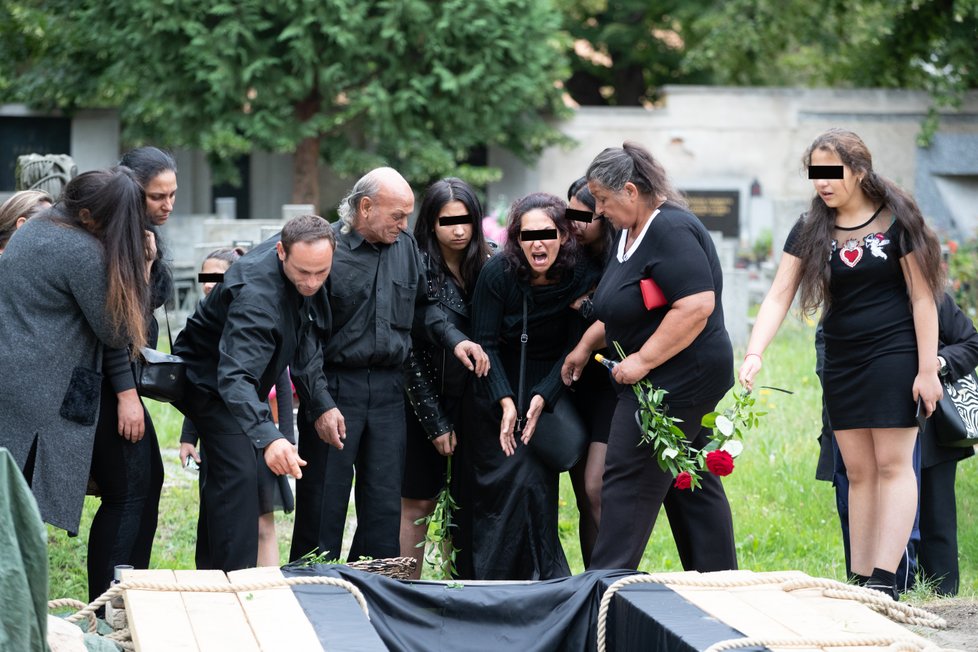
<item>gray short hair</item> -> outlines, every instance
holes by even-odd
[[[376,174],[367,173],[358,180],[350,191],[340,202],[338,208],[339,219],[342,223],[341,233],[346,234],[351,231],[357,213],[360,200],[364,197],[375,199],[380,189],[380,182]]]

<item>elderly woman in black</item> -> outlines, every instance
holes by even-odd
[[[570,574],[557,529],[558,473],[544,465],[532,451],[531,439],[542,411],[552,411],[561,397],[560,367],[564,357],[579,337],[582,325],[579,315],[569,305],[592,288],[597,276],[589,266],[580,264],[578,248],[565,215],[566,204],[559,197],[538,192],[519,199],[510,208],[505,249],[484,266],[473,297],[473,335],[490,356],[490,374],[481,382],[472,407],[465,412],[471,463],[473,535],[472,550],[475,579],[549,579]],[[522,406],[526,420],[521,434],[516,427],[522,416],[518,400],[524,305],[527,337],[524,381],[526,405]]]
[[[565,362],[562,373],[566,384],[578,378],[592,351],[618,341],[627,355],[613,370],[613,379],[620,384],[618,405],[612,420],[603,481],[599,530],[590,568],[638,568],[661,505],[665,507],[684,569],[702,572],[737,568],[730,509],[719,478],[705,473],[701,487],[691,492],[673,488],[671,475],[660,469],[647,444],[640,444],[641,433],[634,415],[639,406],[630,386],[644,378],[667,392],[668,414],[683,421],[678,424],[695,449],[704,446],[710,432],[699,424],[733,384],[732,347],[724,325],[721,302],[722,274],[711,236],[673,188],[660,164],[642,146],[627,142],[620,148],[607,148],[594,159],[587,172],[588,186],[596,201],[596,211],[622,230],[593,299],[597,320]],[[645,305],[641,282],[657,284],[665,298],[662,305]]]

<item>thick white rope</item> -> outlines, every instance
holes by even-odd
[[[65,607],[82,608],[65,620],[75,623],[87,618],[89,622],[89,632],[94,633],[96,629],[95,611],[126,590],[138,590],[180,592],[237,593],[302,585],[328,585],[343,588],[353,595],[365,615],[369,619],[369,610],[362,592],[354,585],[348,581],[336,578],[315,576],[313,577],[295,577],[264,581],[232,584],[170,583],[143,581],[125,581],[113,586],[87,606],[82,602],[70,599],[51,600],[48,604],[49,610]],[[125,647],[124,642],[111,637]]]
[[[892,620],[906,624],[919,625],[941,629],[946,628],[946,621],[930,612],[895,601],[877,591],[822,578],[799,578],[798,573],[759,573],[740,577],[678,576],[671,574],[632,575],[616,581],[604,592],[599,607],[597,633],[597,652],[606,652],[606,638],[607,616],[612,598],[620,589],[634,584],[649,583],[708,588],[725,588],[770,585],[779,585],[785,591],[791,591],[815,588],[820,589],[825,597],[854,600],[863,603]],[[810,647],[856,646],[861,645],[901,645],[896,650],[936,652],[939,648],[929,644],[923,647],[905,639],[888,638],[885,643],[864,644],[850,642],[857,639],[824,639],[824,642],[813,639],[798,639],[799,644],[785,643],[796,639],[769,640],[756,638],[748,639],[744,638],[718,642],[709,648],[709,652],[755,646]]]

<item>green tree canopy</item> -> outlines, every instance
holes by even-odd
[[[925,142],[936,126],[937,107],[958,107],[965,90],[978,88],[978,0],[705,0],[648,2],[640,0],[561,0],[566,29],[573,39],[568,49],[573,73],[566,88],[580,104],[640,105],[655,99],[660,86],[667,83],[696,83],[771,86],[884,87],[926,90],[932,94],[935,104],[921,134]]]
[[[45,109],[113,107],[120,109],[125,140],[203,149],[220,172],[230,174],[232,160],[255,149],[295,153],[294,201],[318,205],[317,166],[322,158],[341,174],[356,174],[382,163],[393,165],[417,183],[458,171],[475,183],[487,182],[497,171],[461,165],[476,146],[500,145],[526,158],[561,138],[546,119],[562,110],[561,91],[555,84],[566,75],[559,30],[561,17],[548,2],[537,0],[245,0],[211,3],[194,0],[2,0],[5,41],[0,63],[15,72],[0,74],[0,94]],[[14,43],[25,45],[17,52],[8,47]]]

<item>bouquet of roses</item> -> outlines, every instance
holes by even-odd
[[[718,476],[727,476],[734,470],[734,460],[743,450],[743,439],[746,432],[758,426],[760,418],[767,413],[755,409],[755,400],[747,390],[735,395],[734,406],[706,414],[702,420],[702,425],[712,431],[709,442],[700,451],[689,445],[677,423],[682,421],[667,415],[664,403],[666,390],[655,388],[649,380],[642,380],[632,386],[639,403],[636,420],[642,432],[642,442],[650,444],[653,456],[662,470],[670,472],[675,479],[675,487],[679,489],[694,489],[700,485],[700,473],[705,470]],[[622,359],[626,356],[619,344],[614,342],[616,349]]]

